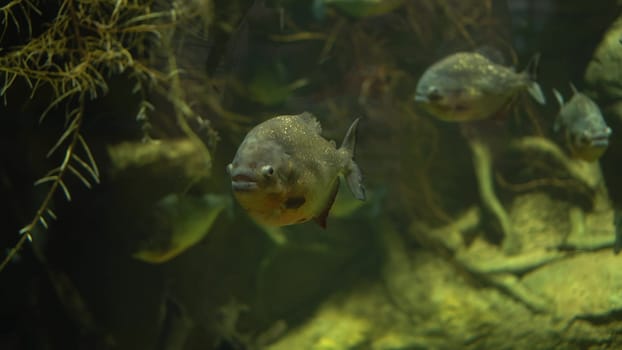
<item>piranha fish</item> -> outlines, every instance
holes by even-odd
[[[295,224],[315,220],[321,227],[326,228],[326,219],[337,193],[340,175],[344,176],[351,192],[359,200],[365,200],[365,192],[360,169],[353,160],[358,119],[354,121],[348,130],[340,148],[336,148],[335,142],[324,139],[321,135],[321,125],[312,114],[305,112],[299,115],[285,115],[272,118],[256,126],[248,133],[238,149],[233,161],[227,167],[235,197],[251,218],[262,225],[276,227]]]
[[[480,120],[489,118],[511,105],[518,94],[526,89],[533,98],[540,104],[545,104],[545,98],[538,83],[534,79],[539,55],[535,55],[529,63],[524,71],[517,73],[513,68],[497,63],[498,59],[489,53],[482,52],[459,52],[446,57],[435,63],[426,70],[420,79],[416,88],[415,101],[420,103],[432,114],[441,120],[460,122]]]
[[[605,151],[608,147],[609,143],[609,138],[612,132],[606,123],[597,104],[586,95],[577,91],[575,87],[571,84],[573,95],[568,102],[564,103],[563,97],[557,90],[553,89],[553,92],[561,108],[557,116],[553,126],[553,131],[562,135],[565,145],[570,152],[571,156],[591,162],[597,160]]]

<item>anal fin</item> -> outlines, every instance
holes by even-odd
[[[335,201],[336,196],[338,192],[339,186],[339,179],[337,179],[331,194],[327,201],[327,202],[324,208],[319,214],[312,219],[325,230],[327,226],[327,218],[331,208]]]

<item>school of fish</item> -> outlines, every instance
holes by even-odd
[[[240,145],[234,158],[227,168],[235,198],[248,215],[261,225],[279,227],[314,220],[325,229],[326,220],[338,189],[339,177],[343,176],[355,198],[365,200],[361,171],[353,159],[358,119],[353,122],[339,148],[334,143],[323,138],[319,121],[311,113],[305,112],[301,114],[277,116],[261,123],[250,130]],[[502,118],[508,113],[525,91],[539,104],[545,104],[546,99],[535,77],[539,55],[535,55],[523,71],[519,72],[499,62],[498,56],[486,54],[492,51],[456,52],[441,59],[425,70],[417,84],[414,101],[435,117],[444,121],[466,123],[480,120]],[[560,105],[560,110],[554,124],[554,133],[562,135],[563,145],[572,157],[588,161],[596,161],[606,150],[611,132],[595,102],[585,95],[577,91],[573,87],[573,96],[565,104],[559,92],[554,89],[554,94]]]

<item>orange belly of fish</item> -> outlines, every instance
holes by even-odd
[[[308,205],[303,205],[295,209],[287,209],[284,204],[289,195],[285,193],[271,193],[267,194],[259,192],[236,192],[235,196],[239,203],[246,211],[250,217],[260,224],[268,226],[277,227],[295,224],[305,222],[313,218],[313,213],[308,213],[309,209]]]

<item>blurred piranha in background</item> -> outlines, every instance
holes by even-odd
[[[139,219],[150,234],[148,238],[140,242],[132,256],[137,259],[154,264],[163,263],[172,259],[198,243],[207,235],[218,217],[225,209],[233,207],[230,196],[210,194],[199,197],[188,195],[169,194],[154,204],[147,217]]]
[[[429,112],[441,120],[461,122],[486,119],[507,108],[515,99],[518,94],[526,89],[539,104],[545,104],[545,99],[540,87],[535,80],[535,70],[540,55],[534,56],[523,72],[517,73],[514,69],[494,62],[499,61],[492,51],[482,52],[459,52],[446,57],[435,63],[426,70],[420,79],[416,88],[415,101],[422,103]]]
[[[340,148],[336,148],[335,142],[324,139],[321,135],[321,125],[312,114],[305,112],[299,115],[287,115],[274,117],[254,127],[247,135],[237,151],[232,163],[228,165],[227,170],[231,178],[234,195],[240,204],[256,222],[268,226],[282,226],[305,222],[312,219],[325,229],[327,216],[337,193],[340,175],[344,175],[350,190],[357,199],[364,200],[365,196],[360,169],[353,160],[358,118],[354,121],[348,130]]]
[[[605,151],[609,144],[609,138],[612,132],[606,123],[597,104],[586,95],[577,91],[575,87],[571,84],[573,95],[568,102],[564,103],[563,97],[557,90],[552,89],[561,109],[554,123],[553,131],[557,133],[562,133],[563,141],[565,145],[568,149],[572,157],[582,159],[589,162],[596,161]]]

